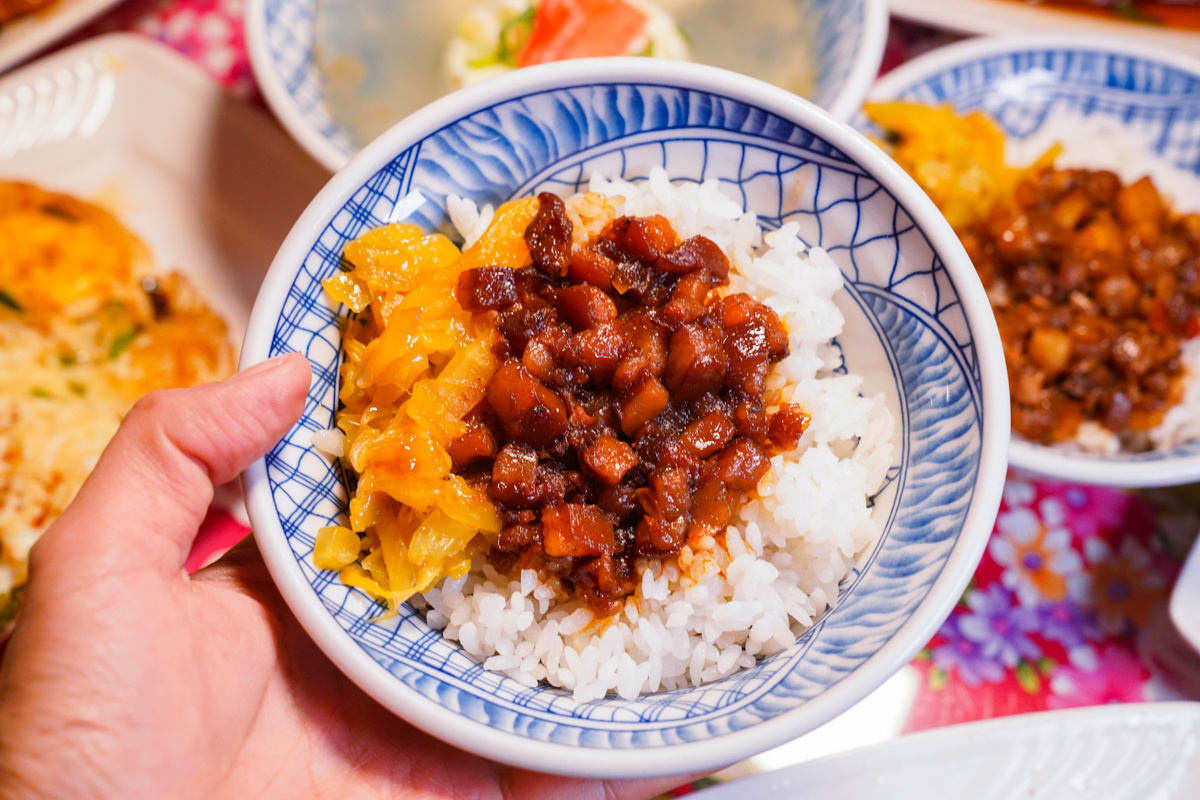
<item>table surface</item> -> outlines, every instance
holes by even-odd
[[[824,754],[925,729],[1007,715],[1107,703],[1200,698],[1200,660],[1177,636],[1165,611],[1169,592],[1200,526],[1200,486],[1138,492],[1050,482],[1010,473],[990,544],[966,593],[936,636],[898,676],[841,718],[798,741],[720,774],[717,779],[784,766]],[[201,66],[232,95],[262,106],[249,64],[243,34],[241,0],[128,0],[69,39],[69,43],[114,30],[137,31],[162,41]],[[885,71],[921,52],[961,37],[893,19],[883,65]],[[228,518],[212,518],[206,533],[214,547],[245,532]],[[675,795],[695,791],[682,786]]]

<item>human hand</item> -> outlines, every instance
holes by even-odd
[[[183,567],[215,485],[231,479],[278,440],[301,413],[310,375],[305,358],[294,355],[269,361],[221,383],[151,394],[134,407],[75,501],[33,548],[25,603],[0,670],[0,798],[35,798],[337,798],[646,798],[684,780],[605,782],[561,778],[508,768],[458,751],[397,719],[354,686],[315,648],[276,592],[256,549],[245,543],[212,566],[189,576]]]

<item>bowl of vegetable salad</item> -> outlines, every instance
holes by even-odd
[[[333,171],[344,165],[362,146],[413,111],[455,89],[529,65],[589,57],[632,56],[710,64],[765,80],[810,100],[843,120],[854,114],[879,69],[885,44],[888,14],[884,0],[755,0],[739,3],[705,0],[454,0],[436,3],[385,0],[248,0],[245,31],[253,69],[267,103],[286,128],[315,159]]]

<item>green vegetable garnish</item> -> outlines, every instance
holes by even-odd
[[[499,65],[516,68],[518,55],[530,35],[536,10],[535,6],[530,5],[524,12],[508,21],[501,27],[497,49],[484,57],[468,62],[470,67],[476,69]]]
[[[25,308],[13,297],[5,291],[0,288],[0,304],[18,313],[23,313]]]
[[[135,325],[116,336],[110,344],[107,353],[108,360],[114,360],[120,356],[133,342],[141,331],[141,327]]]
[[[21,604],[22,599],[25,592],[25,584],[21,584],[13,589],[4,602],[0,603],[0,630],[6,628],[15,618]]]

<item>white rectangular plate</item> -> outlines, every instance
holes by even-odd
[[[103,205],[149,246],[156,268],[181,271],[195,279],[204,295],[226,321],[238,344],[262,277],[289,228],[329,175],[307,156],[262,112],[230,97],[186,58],[146,37],[135,34],[112,34],[92,39],[32,63],[0,80],[0,180],[23,180]]]
[[[10,21],[0,26],[0,72],[10,68],[72,32],[120,1],[118,0],[56,0],[53,4],[36,12]]]
[[[892,741],[737,780],[696,793],[695,800],[790,800],[801,797],[852,798],[856,800],[1081,800],[1192,800],[1200,779],[1200,702],[1174,702],[1107,705],[1032,713],[973,722],[903,736]]]
[[[895,15],[935,27],[975,34],[1000,34],[1062,30],[1092,31],[1154,42],[1194,54],[1200,54],[1200,33],[1139,23],[1112,20],[1009,0],[889,0],[889,10]]]

